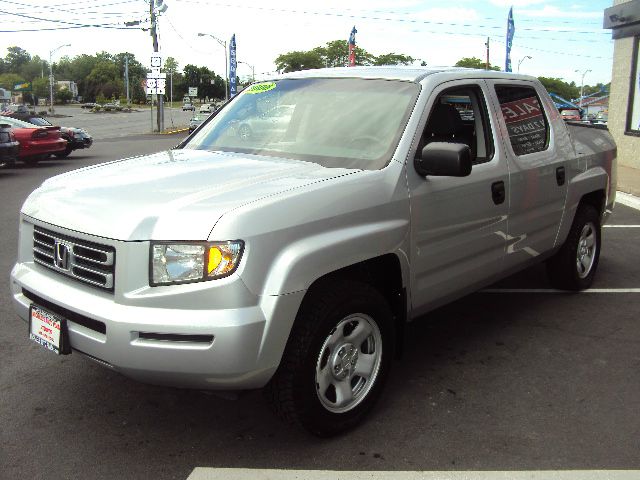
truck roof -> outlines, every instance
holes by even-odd
[[[442,66],[425,67],[407,66],[361,66],[356,67],[344,67],[297,71],[274,76],[274,79],[290,78],[294,79],[301,78],[356,78],[397,80],[419,82],[427,76],[439,74],[450,75],[454,78],[474,78],[517,79],[530,80],[535,78],[530,76],[490,70],[473,69],[460,67]]]

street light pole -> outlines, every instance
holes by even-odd
[[[252,83],[256,82],[255,81],[255,67],[247,62],[241,61],[238,60],[237,63],[240,63],[248,65],[252,70]]]
[[[49,67],[50,73],[49,77],[50,91],[50,111],[52,115],[54,113],[53,100],[53,81],[54,81],[52,69],[52,55],[60,49],[64,47],[68,47],[72,45],[68,44],[65,44],[57,47],[49,52]]]
[[[528,55],[527,55],[523,57],[523,58],[519,60],[518,64],[518,68],[517,72],[520,73],[520,66],[525,59],[532,59],[532,57]]]
[[[583,101],[584,78],[588,72],[590,72],[593,70],[588,69],[583,72],[578,71],[580,70],[575,70],[576,73],[581,73],[581,79],[580,98],[579,105],[580,109],[582,109]]]
[[[225,87],[225,102],[228,102],[228,70],[227,47],[227,42],[220,39],[211,34],[203,33],[198,33],[198,36],[208,36],[212,38],[217,42],[224,48],[225,54],[225,81],[224,79]]]

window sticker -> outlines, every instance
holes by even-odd
[[[519,156],[544,150],[546,146],[546,123],[538,98],[534,96],[505,103],[501,103],[501,109],[506,124],[513,149],[515,154]]]
[[[265,82],[263,83],[255,84],[250,87],[246,90],[246,93],[251,94],[258,94],[267,92],[276,88],[276,83],[274,82]]]

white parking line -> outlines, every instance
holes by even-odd
[[[333,471],[311,470],[281,470],[259,469],[223,469],[196,467],[187,480],[365,480],[514,480],[637,480],[640,475],[640,470],[595,470],[527,471],[383,471]]]
[[[514,288],[506,288],[502,289],[498,288],[499,289],[488,289],[480,290],[480,293],[541,293],[564,294],[568,294],[572,295],[575,294],[598,293],[640,293],[640,288],[596,288],[577,291],[571,291],[556,289],[528,289],[524,288],[520,289]]]
[[[633,195],[618,191],[616,194],[616,203],[618,203],[640,210],[640,198]]]
[[[640,228],[640,225],[603,225],[603,228]]]

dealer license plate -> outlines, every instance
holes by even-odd
[[[30,308],[29,338],[39,344],[51,351],[57,354],[64,354],[68,353],[68,337],[65,319],[41,307],[32,304]]]

